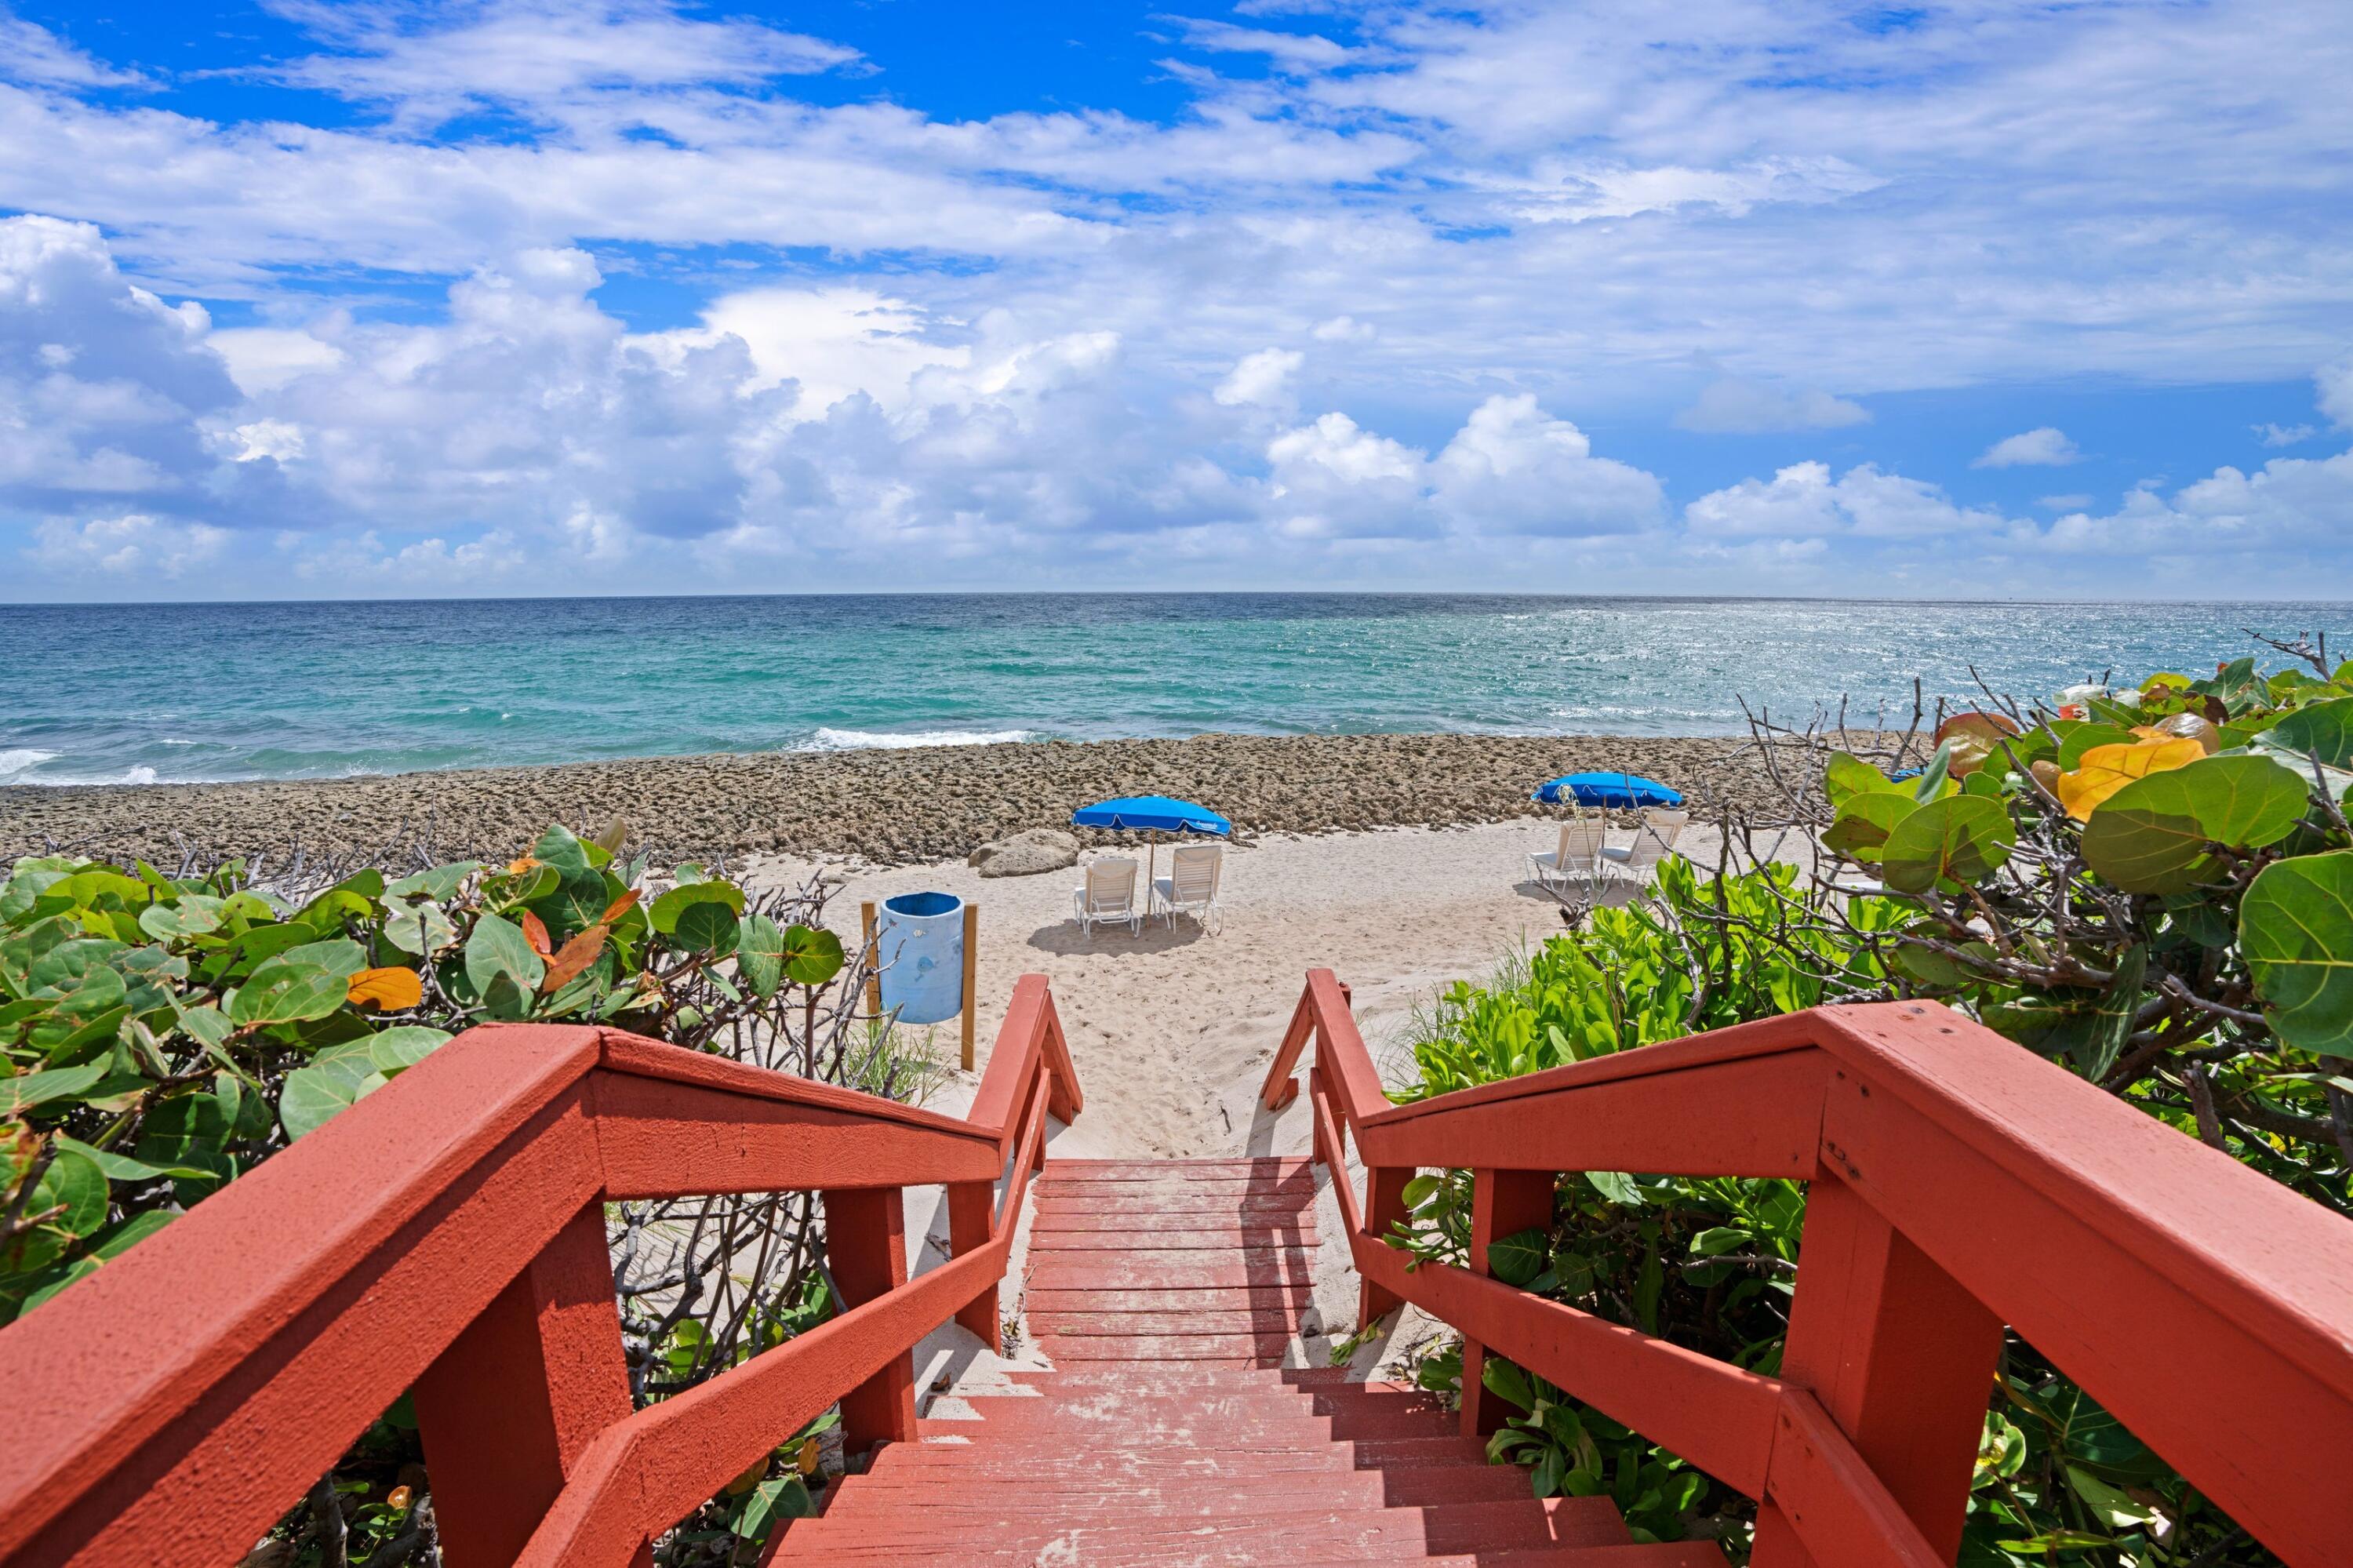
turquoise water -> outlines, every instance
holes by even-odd
[[[2205,666],[2252,651],[2242,629],[2327,631],[2353,650],[2353,605],[2068,605],[1326,595],[987,595],[0,608],[0,783],[48,784],[292,778],[665,754],[1243,732],[1732,733],[1743,728],[1739,699],[1795,717],[1846,696],[1856,715],[1908,710],[1915,675],[1932,697],[1972,693],[1971,665],[1998,689],[2037,694],[2104,673]]]

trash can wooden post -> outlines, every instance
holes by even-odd
[[[978,908],[976,903],[966,901],[963,912],[962,1008],[961,1022],[961,1064],[964,1071],[970,1072],[975,1068],[977,934]]]
[[[876,948],[876,906],[873,901],[868,899],[860,904],[861,927],[863,942],[868,954],[870,966],[865,985],[865,1003],[869,1015],[879,1017],[881,1012],[880,975],[880,956]]]

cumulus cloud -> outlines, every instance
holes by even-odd
[[[1724,537],[1779,536],[1796,538],[1849,535],[1867,539],[1920,540],[1999,533],[2009,525],[2000,513],[1958,505],[1936,485],[1881,471],[1872,463],[1857,465],[1834,480],[1828,464],[1810,461],[1780,469],[1770,481],[1749,479],[1699,497],[1685,507],[1685,524],[1697,535]]]
[[[1296,351],[1271,347],[1245,355],[1212,393],[1215,402],[1230,407],[1279,404],[1287,398],[1291,378],[1303,364],[1303,355]]]
[[[2073,441],[2055,427],[2042,427],[1998,440],[1973,461],[1973,467],[2002,469],[2023,466],[2064,466],[2078,461],[2081,455]]]
[[[2348,357],[2326,366],[2316,374],[2318,407],[2337,428],[2353,431],[2353,357]]]
[[[1679,428],[1703,432],[1765,433],[1839,428],[1867,422],[1872,416],[1860,405],[1816,389],[1783,389],[1744,378],[1724,377],[1704,387],[1694,404],[1677,412],[1672,422]]]
[[[46,519],[37,525],[30,558],[70,579],[91,577],[178,578],[188,571],[218,556],[230,537],[228,531],[200,523],[176,522],[145,514],[127,513],[77,521],[61,518]]]
[[[199,305],[173,306],[122,278],[96,227],[37,217],[0,220],[0,503],[59,508],[88,497],[140,495],[149,506],[167,503],[208,466],[204,420],[236,403],[239,395],[221,359],[204,344],[210,319]]]
[[[1470,531],[1542,535],[1592,535],[1630,532],[1658,522],[1662,509],[1662,487],[1654,476],[1631,465],[1593,455],[1591,441],[1574,423],[1547,415],[1533,394],[1492,397],[1477,408],[1436,460],[1438,502],[1461,528]]]
[[[2280,448],[2300,444],[2311,439],[2317,433],[2315,426],[2306,422],[2285,427],[2271,421],[2250,427],[2265,447]]]

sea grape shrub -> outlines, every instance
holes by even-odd
[[[2353,1079],[2340,1059],[2353,1055],[2353,841],[2342,807],[2353,764],[2353,664],[2264,673],[2242,659],[2201,680],[2158,673],[2132,690],[2091,695],[2067,713],[2011,704],[1944,726],[1935,757],[1919,778],[1899,778],[1843,752],[1828,757],[1822,799],[1810,804],[1824,846],[1886,893],[1801,910],[1799,922],[1869,948],[1892,973],[1892,993],[1936,998],[2339,1212],[2353,1213]]]
[[[1885,998],[1912,991],[1914,980],[1888,963],[1892,935],[1912,918],[1894,899],[1857,899],[1849,922],[1822,917],[1830,896],[1787,864],[1707,877],[1669,860],[1648,906],[1599,909],[1482,985],[1454,984],[1413,1021],[1413,1076],[1391,1094],[1403,1102],[1820,1004]],[[1489,1266],[1504,1281],[1767,1376],[1778,1372],[1797,1275],[1805,1205],[1801,1183],[1585,1171],[1560,1178],[1551,1223],[1494,1242]],[[2010,1341],[1989,1403],[1961,1560],[1969,1564],[2261,1564],[2274,1562],[2095,1404],[2020,1341]],[[1715,1538],[1745,1562],[1755,1505],[1621,1425],[1505,1360],[1485,1359],[1484,1384],[1519,1413],[1490,1441],[1490,1458],[1526,1466],[1535,1495],[1609,1495],[1641,1541]],[[1409,1215],[1389,1240],[1420,1263],[1464,1263],[1472,1222],[1471,1172],[1419,1172],[1404,1192]],[[1461,1347],[1450,1339],[1423,1356],[1415,1373],[1425,1388],[1459,1392]]]
[[[765,1007],[822,991],[845,963],[838,938],[747,908],[744,889],[690,863],[647,906],[645,863],[617,863],[614,849],[554,827],[511,864],[456,862],[395,877],[366,868],[299,901],[247,882],[239,862],[192,879],[50,856],[17,860],[0,891],[0,1322],[39,1307],[245,1171],[397,1076],[475,1022],[524,1020],[612,1022],[702,1049],[734,1046]]]

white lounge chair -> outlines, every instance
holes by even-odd
[[[1630,846],[1607,846],[1599,852],[1604,863],[1638,882],[1647,882],[1654,874],[1658,863],[1672,848],[1688,821],[1688,812],[1649,808]]]
[[[1143,915],[1134,906],[1138,867],[1132,858],[1108,857],[1092,862],[1085,867],[1085,883],[1074,892],[1075,916],[1085,934],[1091,936],[1093,923],[1127,923],[1133,934],[1140,931]]]
[[[1581,877],[1590,885],[1599,873],[1600,856],[1606,839],[1607,817],[1580,811],[1561,823],[1557,847],[1551,853],[1532,853],[1527,856],[1531,875],[1541,886],[1566,885],[1572,877]]]
[[[1222,864],[1221,845],[1186,845],[1171,851],[1171,875],[1153,881],[1151,908],[1164,915],[1172,927],[1176,912],[1191,912],[1204,931],[1214,931],[1222,919],[1217,904]]]

